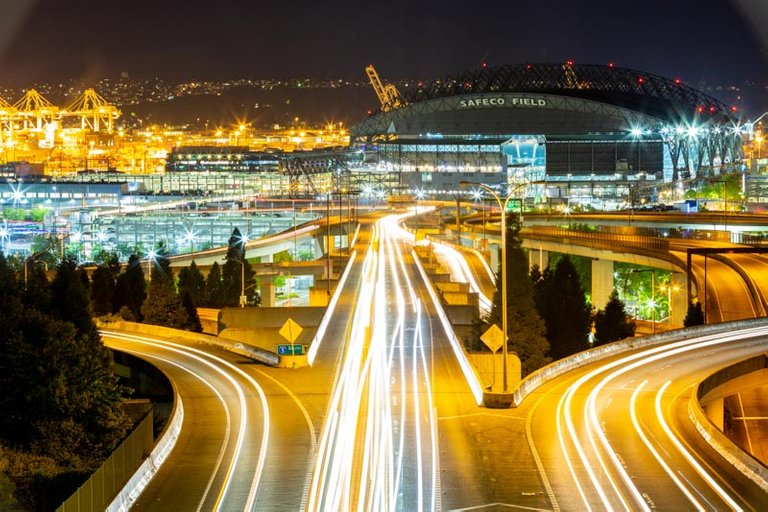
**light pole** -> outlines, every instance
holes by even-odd
[[[247,298],[245,294],[245,274],[244,269],[245,271],[245,266],[244,262],[236,259],[231,260],[234,261],[241,265],[241,293],[239,299],[240,308],[244,308],[247,302]]]
[[[508,392],[507,364],[508,344],[507,292],[506,231],[506,208],[514,193],[519,189],[525,186],[526,184],[519,185],[510,191],[503,202],[498,194],[491,188],[483,184],[464,181],[460,181],[460,186],[478,186],[493,196],[501,209],[501,272],[502,294],[502,321],[503,343],[502,347],[503,351],[503,394]]]
[[[147,270],[148,282],[151,283],[151,262],[155,259],[156,255],[155,251],[151,249],[148,253],[147,262]]]

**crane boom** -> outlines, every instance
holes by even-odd
[[[384,85],[375,69],[371,64],[365,68],[365,70],[372,86],[382,107],[382,111],[385,112],[398,107],[402,104],[402,100],[398,90],[393,84],[388,84]]]

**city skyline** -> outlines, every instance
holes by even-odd
[[[5,83],[18,83],[69,78],[96,79],[108,76],[161,77],[171,79],[284,78],[301,76],[359,78],[365,65],[373,62],[384,76],[393,78],[436,78],[479,66],[523,62],[557,62],[569,59],[584,63],[613,63],[687,81],[724,83],[768,80],[767,33],[758,29],[768,15],[767,7],[751,0],[724,1],[702,8],[698,2],[686,0],[672,4],[654,0],[640,6],[592,0],[573,5],[559,2],[526,6],[491,2],[475,8],[455,2],[409,4],[400,1],[372,14],[368,6],[329,2],[319,6],[302,1],[284,5],[231,1],[213,6],[210,2],[169,0],[161,2],[138,1],[121,6],[86,0],[63,3],[50,0],[0,1],[0,8],[6,15],[0,23],[0,73]]]

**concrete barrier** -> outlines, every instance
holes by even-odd
[[[122,489],[106,509],[109,512],[125,512],[129,510],[155,475],[176,444],[182,426],[184,415],[184,409],[175,386],[171,380],[174,391],[174,405],[168,422],[151,452]]]
[[[739,362],[714,373],[698,384],[688,403],[688,411],[690,419],[699,433],[711,447],[721,455],[733,466],[762,489],[763,491],[768,493],[768,469],[759,461],[733,443],[707,416],[702,407],[702,399],[720,386],[726,384],[731,380],[768,367],[768,360],[765,355],[759,355]]]
[[[209,335],[147,324],[108,319],[98,319],[96,323],[99,328],[112,329],[173,339],[180,339],[193,343],[216,347],[233,353],[247,357],[271,366],[278,366],[279,358],[277,354],[251,345],[233,340],[229,340]]]

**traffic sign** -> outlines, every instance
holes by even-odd
[[[490,349],[492,353],[496,353],[504,344],[504,336],[502,331],[496,324],[492,324],[480,338],[486,346]]]
[[[277,344],[277,351],[278,355],[284,356],[297,355],[304,355],[304,346],[300,344]]]
[[[282,327],[279,331],[279,334],[289,342],[293,344],[299,336],[303,330],[301,326],[292,319],[288,318]]]

